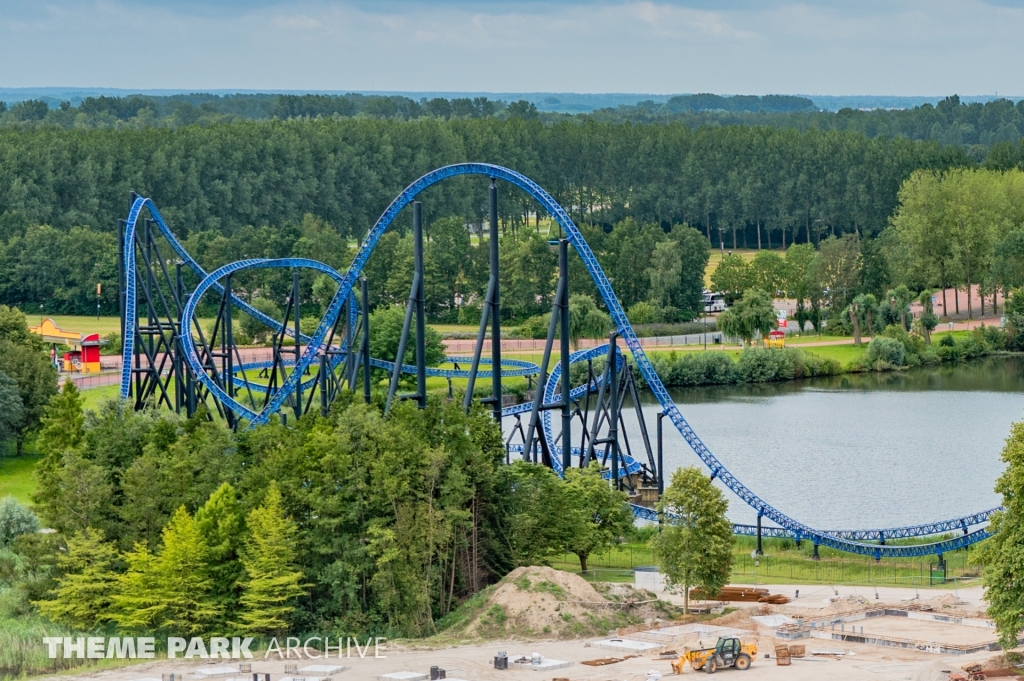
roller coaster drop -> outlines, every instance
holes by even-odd
[[[151,200],[132,194],[128,218],[120,222],[120,298],[123,347],[121,397],[133,399],[136,409],[153,403],[192,415],[201,403],[236,428],[264,424],[273,414],[302,416],[317,402],[324,414],[344,385],[370,401],[370,366],[391,372],[385,410],[398,398],[426,404],[426,376],[446,377],[467,379],[464,404],[468,410],[477,378],[492,378],[491,395],[484,399],[506,432],[508,453],[552,467],[560,476],[571,466],[601,460],[608,478],[648,503],[631,505],[637,518],[658,520],[649,504],[663,489],[663,421],[666,417],[717,479],[757,512],[757,526],[734,525],[736,533],[761,536],[788,537],[826,547],[876,558],[938,555],[973,544],[989,536],[985,527],[994,509],[958,518],[915,526],[865,530],[819,530],[800,523],[766,502],[731,474],[707,448],[680,413],[649,361],[596,257],[564,209],[538,185],[518,172],[492,164],[462,163],[434,170],[409,185],[389,206],[370,231],[344,275],[317,261],[298,258],[240,260],[208,273],[183,249]],[[447,359],[455,368],[426,367],[421,206],[413,199],[426,188],[448,177],[474,175],[490,178],[489,199],[490,277],[473,357]],[[558,242],[559,278],[542,364],[501,358],[497,201],[496,181],[505,181],[528,193],[556,220],[566,237]],[[404,207],[413,203],[414,274],[396,361],[369,357],[368,281],[360,275],[378,240]],[[569,353],[568,246],[578,253],[605,303],[615,327],[606,346]],[[262,314],[232,292],[232,276],[247,269],[284,268],[293,270],[292,292],[282,322]],[[308,269],[331,277],[339,288],[313,333],[303,334],[299,322],[299,269]],[[245,363],[233,338],[231,307],[244,311],[274,331],[271,360]],[[657,415],[657,458],[653,452],[633,378],[618,344],[621,339],[662,410]],[[534,400],[523,404],[503,406],[501,378],[525,375],[536,387]],[[623,410],[627,394],[636,410],[647,461],[635,459],[624,429]],[[198,303],[208,291],[220,295],[218,316],[208,336],[195,317]],[[570,366],[587,363],[586,381],[573,389],[570,384]],[[399,378],[401,373],[416,375],[416,392],[398,395]],[[887,540],[933,536],[939,541],[913,545],[886,545]],[[401,364],[411,334],[415,345],[416,365]],[[548,373],[555,335],[560,339],[559,361]],[[489,324],[491,339],[490,358],[482,357]],[[578,447],[572,441],[573,420],[580,422]],[[551,411],[560,412],[561,430],[556,434]],[[159,236],[173,252],[173,259],[159,248]],[[599,376],[594,370],[595,359],[605,359]],[[187,294],[185,280],[199,279]],[[762,517],[776,525],[762,527]]]

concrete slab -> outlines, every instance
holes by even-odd
[[[340,665],[315,664],[300,668],[298,671],[305,674],[325,676],[330,676],[334,674],[348,669],[348,667]]]
[[[423,681],[428,678],[428,674],[406,671],[400,671],[380,675],[376,677],[379,681]]]
[[[758,616],[752,616],[749,618],[760,626],[769,629],[775,629],[785,624],[795,624],[796,620],[785,615],[777,614],[772,615]]]
[[[592,647],[622,651],[638,654],[661,647],[657,643],[646,641],[616,638],[597,640],[592,643]]]
[[[542,657],[538,663],[534,664],[530,655],[514,655],[509,658],[513,666],[517,668],[529,668],[535,671],[549,671],[569,667],[573,662]]]
[[[239,671],[237,667],[222,666],[223,667],[209,667],[197,669],[196,674],[202,677],[209,678],[216,677],[235,676],[239,674]]]

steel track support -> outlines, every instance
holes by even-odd
[[[659,499],[664,493],[665,482],[663,456],[663,420],[665,416],[664,411],[658,413],[657,418],[657,469],[656,473],[657,477],[658,493]]]
[[[488,194],[489,200],[489,248],[491,279],[493,284],[493,296],[490,304],[492,360],[492,412],[494,420],[499,424],[501,423],[502,402],[501,355],[500,291],[498,225],[498,192],[496,184],[496,179],[492,176]]]
[[[366,276],[360,277],[361,291],[361,305],[363,321],[363,330],[361,342],[361,347],[363,370],[363,398],[365,403],[369,404],[371,401],[371,379],[370,348],[370,325],[368,291],[368,282]]]
[[[757,516],[756,535],[757,538],[756,555],[763,555],[762,544],[762,513],[758,512]]]
[[[572,443],[571,438],[571,426],[572,416],[570,395],[571,391],[570,368],[570,336],[569,300],[568,241],[564,238],[559,240],[559,296],[556,302],[559,318],[561,381],[561,409],[562,431],[561,435],[562,459],[563,477],[571,466]]]
[[[301,345],[300,324],[301,316],[300,293],[300,281],[298,269],[293,269],[293,278],[292,293],[294,320],[294,338],[295,342],[294,347],[295,364],[291,372],[297,371],[301,355]],[[294,410],[296,421],[300,418],[303,411],[302,375],[299,375],[295,390],[295,395]]]
[[[425,298],[423,246],[422,203],[416,200],[413,204],[414,269],[419,284],[415,293],[416,332],[415,345],[416,373],[416,398],[419,409],[425,409],[427,401],[425,367]]]
[[[611,450],[612,464],[612,475],[613,485],[616,490],[621,490],[622,486],[619,474],[619,454],[618,431],[619,404],[618,385],[618,364],[616,355],[617,343],[617,331],[612,331],[609,335],[609,352],[608,356],[609,376],[609,427],[608,438]]]

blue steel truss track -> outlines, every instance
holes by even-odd
[[[297,388],[343,306],[352,295],[353,286],[383,233],[406,205],[423,190],[449,177],[475,175],[504,180],[528,193],[555,219],[585,265],[606,305],[616,329],[626,345],[646,383],[677,431],[721,483],[789,536],[844,551],[881,558],[931,555],[965,547],[989,536],[985,529],[969,531],[970,527],[987,521],[992,510],[952,520],[910,527],[836,532],[816,529],[799,522],[766,502],[734,476],[706,447],[677,408],[646,355],[596,257],[565,210],[536,183],[516,171],[486,163],[465,163],[447,166],[428,173],[409,185],[386,209],[362,243],[348,271],[341,276],[323,264],[301,259],[243,261],[222,267],[209,275],[190,257],[171,232],[150,199],[138,198],[131,207],[125,231],[126,309],[134,312],[136,303],[134,231],[143,208],[148,209],[160,231],[176,253],[203,281],[187,302],[185,318],[191,326],[198,298],[207,290],[224,291],[218,280],[227,274],[244,269],[268,267],[308,267],[331,275],[339,284],[338,290],[312,336],[300,336],[306,347],[290,374],[262,411],[257,413],[233,399],[204,371],[189,333],[182,334],[186,362],[198,380],[220,400],[250,421],[250,427],[266,422]],[[887,546],[868,542],[956,531],[962,532],[960,536],[934,543],[909,546]],[[122,397],[129,393],[134,336],[126,333],[123,352]],[[281,325],[233,296],[231,303],[278,331]],[[657,519],[654,511],[635,505],[634,512],[640,518]],[[557,381],[550,380],[543,400],[554,402]],[[545,413],[545,428],[550,436],[550,417]],[[373,362],[377,366],[393,364]]]

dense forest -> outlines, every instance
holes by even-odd
[[[557,122],[656,123],[677,123],[690,127],[733,125],[763,125],[800,130],[834,130],[860,132],[870,137],[900,137],[964,146],[975,160],[983,160],[989,146],[1000,142],[1016,143],[1024,133],[1024,102],[1005,99],[967,103],[955,94],[934,104],[926,102],[910,108],[887,108],[820,110],[810,98],[787,95],[725,96],[710,94],[679,95],[656,101],[651,99],[575,113],[546,110],[548,100],[558,102],[553,96],[537,104],[523,99],[509,102],[482,97],[423,97],[417,100],[403,95],[245,94],[221,95],[198,93],[185,95],[157,96],[144,95],[86,97],[73,106],[70,101],[26,100],[8,105],[0,101],[0,126],[82,128],[167,127],[251,120],[328,117],[359,117],[405,120],[427,118],[439,120],[484,118],[538,120],[550,125]]]
[[[43,101],[23,101],[0,112],[0,303],[67,314],[116,311],[116,221],[124,216],[129,190],[151,197],[188,248],[208,268],[239,257],[312,256],[340,269],[350,261],[350,250],[403,187],[426,171],[454,162],[482,159],[524,172],[549,191],[584,229],[607,270],[621,272],[616,287],[627,305],[646,300],[651,281],[646,274],[656,244],[682,224],[695,228],[713,248],[780,248],[853,234],[868,243],[885,229],[896,210],[900,186],[914,171],[982,167],[998,170],[1024,166],[1024,142],[999,141],[989,146],[908,139],[957,126],[971,134],[1013,138],[1023,107],[1006,101],[964,105],[955,98],[907,111],[819,112],[802,97],[719,97],[707,94],[672,98],[645,124],[623,108],[555,120],[524,102],[508,104],[484,98],[416,101],[401,97],[297,95],[99,97],[51,110]],[[443,289],[430,296],[433,315],[455,322],[455,301],[471,298],[481,285],[482,269],[470,244],[486,210],[486,178],[458,178],[423,193],[429,259],[435,255]],[[503,185],[499,202],[505,257],[523,275],[505,285],[522,293],[522,302],[508,296],[510,315],[537,315],[550,293],[546,276],[553,263],[538,226],[544,216],[527,196]],[[395,303],[405,297],[392,271],[396,252],[407,265],[409,243],[388,241],[372,262],[375,302]],[[904,121],[902,131],[818,129],[849,120]],[[693,307],[694,280],[673,293],[653,295],[682,312]],[[635,297],[625,282],[630,259],[643,265]],[[694,263],[688,239],[671,238],[681,251],[667,258]],[[794,124],[799,115],[833,122],[828,125]],[[637,235],[611,234],[618,224],[635,225]],[[636,235],[645,246],[633,254],[629,246]],[[395,240],[406,230],[408,218],[401,218]]]

